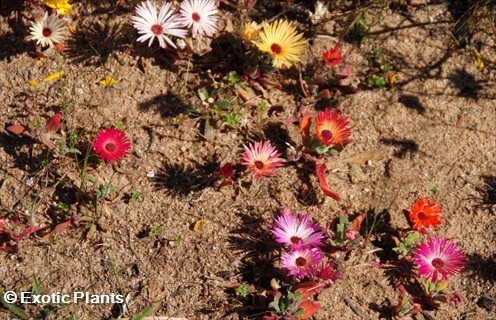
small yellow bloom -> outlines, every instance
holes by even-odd
[[[476,67],[480,70],[481,70],[485,67],[484,64],[481,53],[477,50],[475,48],[474,52],[477,59],[476,63]]]
[[[388,82],[390,86],[391,89],[395,88],[396,78],[397,80],[398,75],[399,74],[394,72],[388,71],[387,74]]]
[[[245,23],[240,31],[240,35],[243,40],[247,42],[250,42],[257,38],[259,35],[261,27],[260,25],[254,22],[250,22],[252,23]]]
[[[45,5],[46,5],[51,8],[56,9],[60,15],[64,15],[68,13],[68,12],[72,10],[72,4],[71,6],[68,2],[68,0],[44,0]]]
[[[208,222],[205,220],[198,220],[195,224],[193,228],[193,232],[198,232],[200,229],[201,224],[205,224]]]
[[[72,24],[70,23],[67,24],[68,29],[71,34],[76,34],[76,30]]]
[[[46,82],[47,82],[61,78],[64,74],[64,72],[62,71],[58,72],[57,72],[50,75],[46,77],[41,81]]]
[[[104,79],[99,82],[100,85],[105,86],[111,86],[118,82],[118,80],[112,77],[108,76],[107,75]]]
[[[261,42],[252,41],[261,51],[269,53],[272,57],[274,67],[279,68],[284,66],[289,67],[293,64],[292,63],[301,61],[300,57],[307,45],[307,40],[303,38],[303,34],[297,32],[296,27],[290,22],[286,20],[278,20],[270,24],[263,22],[263,30],[260,34]]]
[[[37,57],[34,59],[39,59],[40,61],[44,61],[46,57],[45,55],[44,55],[40,52],[32,51],[31,53],[35,56]]]
[[[28,84],[31,86],[37,86],[41,83],[39,81],[35,80],[28,80]]]

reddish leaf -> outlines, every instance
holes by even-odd
[[[222,166],[219,170],[221,174],[225,179],[229,179],[233,174],[234,172],[232,166],[233,165],[229,162],[228,162],[223,166]]]
[[[317,293],[323,288],[323,284],[313,281],[309,281],[311,282],[300,283],[295,291],[297,293],[301,293],[303,294],[301,298],[303,302],[304,301],[311,297],[313,295]]]
[[[220,187],[231,185],[233,184],[233,181],[229,179],[230,180],[227,180],[223,181],[220,185]]]
[[[5,129],[7,130],[17,135],[18,135],[22,134],[25,130],[26,129],[22,126],[18,125],[12,125],[10,126],[9,126]]]
[[[311,112],[308,112],[304,113],[300,121],[299,126],[300,132],[304,140],[308,139],[310,134],[310,130],[311,122],[312,115]]]
[[[60,223],[54,227],[56,228],[53,229],[53,233],[60,233],[67,229],[68,227],[72,225],[72,221],[70,220],[65,222]]]
[[[324,193],[326,195],[336,200],[336,201],[340,201],[341,197],[336,193],[330,190],[328,183],[325,176],[326,165],[324,164],[317,164],[317,162],[315,166],[316,170],[316,173],[318,177],[320,187]]]
[[[31,227],[26,228],[23,232],[18,235],[11,234],[11,238],[17,242],[21,240],[25,237],[29,235],[38,231],[38,230],[42,228],[40,227],[31,226]]]
[[[48,133],[42,133],[38,135],[40,141],[47,146],[50,150],[54,150],[55,149],[55,145],[53,143],[50,139],[51,135]]]
[[[306,302],[302,302],[299,306],[300,307],[298,308],[303,310],[303,312],[298,314],[296,317],[299,319],[307,319],[313,316],[320,308],[320,303],[311,301],[304,301]]]
[[[57,131],[60,125],[61,117],[62,117],[61,114],[55,114],[53,117],[48,120],[45,127],[47,132],[56,131]]]
[[[349,226],[351,226],[351,230],[353,230],[359,232],[361,225],[361,224],[365,218],[366,215],[365,214],[361,214],[355,218],[351,223]]]

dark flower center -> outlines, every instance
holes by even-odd
[[[439,258],[435,258],[431,263],[434,268],[439,269],[443,267],[444,266],[444,262],[443,260]]]
[[[199,22],[201,18],[199,14],[195,12],[195,13],[192,14],[192,18],[195,22]]]
[[[331,131],[329,130],[323,130],[321,133],[322,139],[323,137],[324,142],[327,142],[331,140],[333,136]]]
[[[44,28],[42,31],[43,36],[46,37],[50,37],[52,33],[51,29],[47,28]]]
[[[159,35],[163,33],[163,29],[161,25],[156,24],[151,27],[151,31],[156,35]]]
[[[279,45],[275,43],[273,43],[270,48],[272,52],[276,54],[280,54],[282,51],[282,47]]]
[[[418,213],[417,216],[419,220],[426,220],[427,218],[427,214],[421,211],[421,212]]]
[[[264,163],[262,161],[256,160],[254,163],[255,167],[260,170],[264,167]]]
[[[113,143],[107,143],[105,146],[105,150],[108,152],[112,152],[116,149],[116,145]]]
[[[301,239],[301,238],[296,236],[292,236],[290,239],[291,243],[296,244],[298,244]]]
[[[307,264],[307,260],[306,259],[302,257],[298,257],[295,261],[295,262],[298,267],[302,267],[306,265]]]

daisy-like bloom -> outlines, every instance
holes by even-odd
[[[275,68],[290,67],[295,62],[301,61],[300,57],[307,45],[307,40],[303,38],[303,34],[297,32],[296,28],[292,23],[285,20],[278,20],[270,24],[264,22],[263,30],[260,34],[261,42],[252,41],[261,51],[266,52],[273,58],[273,64]]]
[[[68,0],[44,0],[45,5],[47,5],[49,7],[57,10],[58,14],[63,15],[67,14],[68,12],[72,10],[72,5],[68,3]]]
[[[131,147],[130,143],[124,132],[113,127],[111,128],[105,128],[100,131],[92,145],[95,151],[100,158],[107,162],[114,163],[129,154],[129,150]]]
[[[282,162],[284,160],[278,157],[281,155],[271,143],[267,141],[260,141],[253,144],[249,144],[244,146],[245,152],[242,159],[243,160],[242,164],[246,166],[249,169],[253,170],[254,177],[257,179],[262,178],[260,177],[265,176],[278,175],[274,170],[275,168],[284,166]]]
[[[323,53],[323,57],[325,62],[332,68],[340,64],[344,59],[342,55],[342,51],[340,47],[337,44],[336,46]]]
[[[348,124],[348,117],[342,117],[338,115],[337,109],[335,109],[331,112],[329,109],[325,109],[325,111],[318,113],[316,120],[316,135],[319,140],[326,145],[341,146],[346,145],[349,141],[349,137],[351,133],[349,128],[347,128]]]
[[[448,277],[460,273],[466,263],[466,258],[462,249],[459,249],[457,244],[444,238],[433,236],[425,244],[425,242],[418,244],[414,251],[414,263],[418,268],[418,276],[424,276],[429,279],[434,283],[441,278],[448,281]]]
[[[37,45],[41,45],[43,47],[48,46],[52,47],[56,44],[61,43],[65,38],[67,30],[65,23],[55,14],[49,15],[46,11],[42,18],[37,22],[31,22],[31,26],[30,28],[31,32],[32,40],[37,40]]]
[[[283,252],[281,259],[281,267],[288,270],[288,275],[298,277],[296,278],[302,279],[306,277],[311,278],[316,271],[316,267],[321,264],[323,257],[322,251],[317,248],[310,248],[302,246],[297,246],[289,252]]]
[[[287,246],[295,246],[300,245],[312,247],[323,245],[324,234],[318,224],[309,220],[310,216],[308,213],[300,219],[296,213],[292,213],[289,209],[285,208],[281,215],[275,219],[275,225],[272,231],[275,237],[276,242],[281,243]]]
[[[409,217],[413,224],[413,228],[421,232],[424,228],[437,227],[440,223],[443,217],[441,213],[442,207],[433,200],[429,198],[421,198],[412,205],[410,210]]]
[[[217,24],[218,16],[216,15],[218,11],[214,0],[184,0],[180,6],[180,20],[184,26],[191,29],[193,38],[194,38],[198,35],[202,36],[203,35],[210,37],[217,31]]]
[[[175,36],[179,38],[184,38],[187,34],[187,30],[183,29],[179,19],[174,14],[174,10],[171,8],[172,4],[166,1],[158,11],[157,3],[148,1],[141,3],[136,7],[136,12],[137,16],[134,16],[130,19],[133,25],[141,36],[136,40],[143,43],[149,39],[148,47],[150,46],[156,37],[159,41],[160,47],[165,48],[167,44],[176,49],[176,44],[167,36]]]
[[[261,26],[255,22],[250,22],[252,23],[245,23],[242,28],[240,32],[240,35],[243,40],[249,43],[253,40],[257,38],[260,32]]]

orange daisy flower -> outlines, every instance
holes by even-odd
[[[413,224],[413,229],[420,231],[425,228],[436,227],[440,224],[443,217],[441,213],[442,207],[433,200],[429,198],[421,198],[412,205],[410,210],[409,217]]]
[[[316,120],[316,135],[319,140],[326,145],[343,146],[350,142],[349,137],[351,133],[349,128],[347,128],[348,124],[348,117],[342,117],[338,115],[337,109],[335,109],[331,112],[329,109],[325,109],[325,111],[318,113]]]

